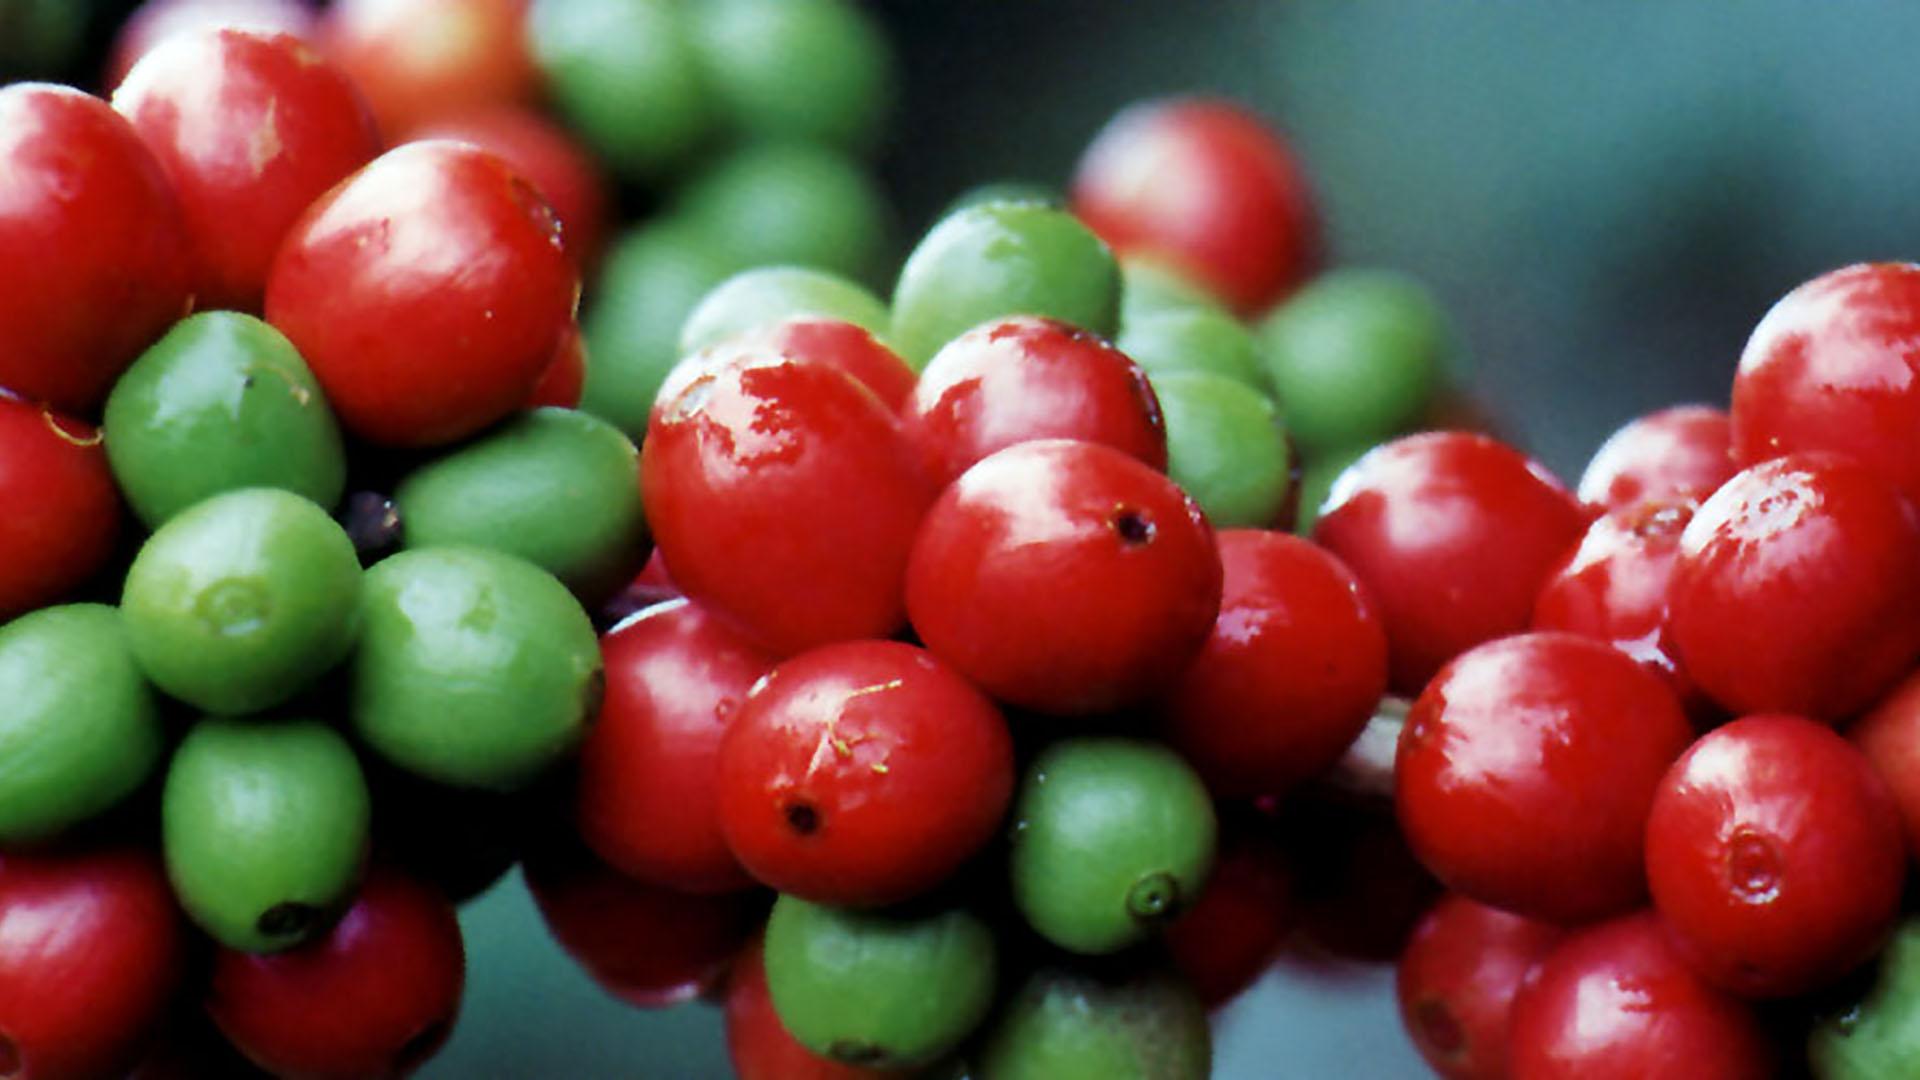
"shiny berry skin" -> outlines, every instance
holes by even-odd
[[[776,665],[739,708],[720,745],[718,780],[720,822],[732,850],[755,877],[781,891],[838,907],[875,907],[909,899],[939,884],[985,845],[1000,826],[1013,793],[1014,771],[1012,740],[997,706],[927,651],[897,641],[855,641],[818,647]]]
[[[1415,695],[1443,663],[1474,645],[1526,628],[1541,582],[1587,527],[1587,513],[1558,480],[1512,447],[1486,436],[1459,432],[1432,432],[1398,438],[1365,454],[1337,478],[1313,528],[1313,539],[1345,562],[1357,574],[1379,606],[1389,639],[1389,687],[1398,694]]]
[[[1141,367],[1096,335],[1053,319],[1021,315],[985,322],[951,340],[927,363],[901,413],[903,430],[943,486],[986,455],[1016,443],[1039,438],[1074,438],[1110,445],[1163,472],[1167,463],[1166,433],[1158,401]]]
[[[1733,713],[1783,710],[1833,722],[1864,708],[1902,676],[1920,652],[1920,517],[1878,473],[1832,453],[1805,453],[1776,458],[1741,471],[1704,502],[1684,529],[1669,598],[1671,634],[1686,671],[1707,696]]]
[[[765,918],[767,899],[761,892],[738,892],[715,896],[686,893],[627,877],[568,844],[548,842],[529,854],[523,865],[526,883],[550,935],[604,991],[637,1008],[665,1008],[710,994],[725,977],[729,963]]]
[[[178,201],[160,165],[129,124],[104,101],[69,87],[40,83],[17,83],[0,88],[0,268],[0,388],[86,416],[100,404],[117,375],[190,308],[189,245]]]
[[[292,226],[268,274],[265,317],[288,337],[308,362],[345,429],[374,444],[433,447],[472,434],[521,405],[538,382],[574,312],[579,286],[577,272],[562,245],[553,211],[530,182],[493,154],[462,142],[430,140],[404,144],[383,154],[314,202]]]
[[[906,600],[913,627],[929,649],[997,699],[1043,713],[1084,716],[1141,700],[1161,687],[1197,655],[1213,626],[1221,596],[1221,569],[1213,533],[1198,507],[1166,477],[1118,450],[1094,443],[1048,439],[1018,444],[988,456],[953,481],[929,511],[914,543],[907,575]]]
[[[703,366],[654,416],[641,447],[641,482],[647,518],[658,548],[682,590],[740,621],[763,646],[783,656],[838,639],[890,636],[906,623],[902,589],[909,549],[933,489],[908,451],[896,419],[876,397],[843,369],[760,345],[742,345],[717,362]]]
[[[1564,937],[1563,927],[1482,905],[1458,894],[1448,893],[1431,908],[1416,927],[1396,965],[1396,998],[1406,1031],[1425,1061],[1447,1080],[1504,1080],[1509,1074],[1507,1048],[1508,1023],[1513,1000],[1530,971]]]
[[[1704,499],[1737,470],[1731,454],[1731,419],[1725,410],[1706,405],[1681,405],[1662,409],[1633,419],[1611,434],[1589,460],[1578,482],[1577,495],[1591,508],[1609,510],[1652,499],[1683,498]]]
[[[1656,786],[1693,738],[1691,727],[1667,683],[1625,654],[1598,641],[1557,632],[1530,632],[1496,640],[1469,650],[1441,670],[1414,703],[1402,731],[1395,759],[1395,803],[1411,849],[1448,887],[1480,902],[1536,918],[1573,923],[1622,912],[1646,896],[1641,845]]]
[[[1702,736],[1662,779],[1647,825],[1645,859],[1654,905],[1681,955],[1708,981],[1748,997],[1777,997],[1798,994],[1826,985],[1869,959],[1895,925],[1905,878],[1905,850],[1900,818],[1890,795],[1864,755],[1828,726],[1801,716],[1762,714],[1737,719]]]
[[[1890,263],[1857,264],[1832,271],[1802,284],[1778,301],[1756,325],[1741,355],[1731,391],[1732,453],[1739,466],[1751,465],[1783,454],[1812,450],[1840,451],[1876,470],[1911,499],[1920,498],[1920,351],[1913,343],[1920,332],[1920,264]]]
[[[1320,222],[1303,169],[1280,134],[1262,118],[1231,102],[1197,98],[1146,102],[1121,111],[1095,137],[1077,164],[1071,187],[1071,209],[1121,255],[1148,255],[1166,260],[1205,284],[1245,318],[1261,312],[1316,270],[1321,256]]]
[[[310,41],[317,22],[315,6],[310,0],[143,0],[117,28],[100,84],[109,89],[117,87],[136,62],[155,47],[174,35],[225,27],[270,33],[284,32]]]
[[[1694,514],[1697,505],[1685,497],[1657,497],[1619,505],[1599,517],[1547,577],[1536,600],[1531,626],[1537,630],[1561,630],[1611,643],[1669,679],[1685,705],[1700,705],[1678,660],[1668,627],[1668,593],[1678,559],[1681,533]]]
[[[1508,1051],[1512,1080],[1614,1080],[1625,1077],[1648,1080],[1766,1080],[1780,1071],[1766,1033],[1749,1004],[1703,982],[1674,952],[1651,913],[1637,912],[1575,931],[1543,959],[1512,1002]]]
[[[111,555],[125,513],[99,433],[90,425],[0,393],[0,622],[54,601],[92,577]]]
[[[865,327],[834,318],[807,316],[796,316],[748,333],[748,338],[775,348],[833,363],[852,375],[893,410],[900,410],[913,391],[918,376],[901,357],[881,342]]]
[[[544,114],[524,106],[502,105],[443,117],[426,125],[417,133],[416,138],[447,138],[467,141],[496,154],[533,182],[555,211],[565,248],[585,273],[596,267],[606,242],[613,211],[610,182],[604,170],[574,134]]]
[[[38,1080],[84,1080],[119,1075],[134,1063],[182,981],[187,937],[158,859],[151,853],[126,848],[52,854],[11,853],[0,858],[0,1068],[5,1075]]]
[[[736,627],[704,606],[682,598],[651,607],[620,623],[600,638],[607,684],[599,717],[580,750],[575,800],[576,820],[582,839],[607,863],[626,874],[684,891],[711,894],[752,885],[727,844],[721,829],[716,782],[721,741],[753,683],[772,667],[775,659],[756,648]]]
[[[1216,533],[1224,580],[1219,614],[1202,652],[1170,683],[1159,704],[1164,724],[1163,737],[1195,766],[1217,798],[1274,795],[1330,766],[1351,744],[1372,715],[1386,688],[1387,642],[1377,610],[1356,577],[1339,559],[1304,539],[1268,530],[1228,529]]]
[[[1867,758],[1888,788],[1901,814],[1910,858],[1920,861],[1920,671],[1910,674],[1885,695],[1867,712],[1845,730],[1846,736]]]
[[[143,56],[113,94],[113,108],[126,117],[165,170],[179,199],[193,252],[195,304],[201,309],[261,310],[268,271],[280,242],[297,217],[327,189],[374,158],[383,147],[365,102],[347,76],[302,41],[290,35],[221,29],[176,35]]]
[[[390,867],[376,867],[362,883],[352,905],[323,937],[291,951],[260,955],[220,947],[214,957],[205,1007],[224,1035],[250,1059],[275,1075],[321,1080],[398,1077],[410,1074],[438,1050],[452,1029],[465,983],[465,948],[453,905],[433,886]]]
[[[724,1003],[725,1037],[730,1062],[739,1080],[909,1080],[917,1071],[871,1069],[839,1062],[813,1053],[797,1041],[780,1021],[767,986],[762,942],[756,937],[735,959],[727,981]]]
[[[527,0],[335,0],[322,16],[315,35],[324,52],[349,73],[364,92],[390,144],[412,136],[422,125],[447,116],[502,104],[531,103],[539,92],[539,79],[526,39]]]

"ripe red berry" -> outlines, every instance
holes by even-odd
[[[816,648],[778,664],[742,703],[720,746],[718,785],[721,825],[734,852],[754,877],[787,893],[834,906],[872,907],[907,900],[939,884],[985,845],[1000,825],[1015,786],[1012,742],[1004,720],[992,702],[933,655],[915,646],[889,641],[853,641]]]
[[[1509,1053],[1512,1080],[1765,1080],[1779,1071],[1766,1034],[1749,1004],[1705,983],[1673,951],[1654,916],[1640,911],[1576,931],[1547,955],[1516,996],[1510,1016]]]
[[[1894,926],[1906,874],[1904,839],[1893,800],[1864,756],[1830,727],[1802,717],[1772,714],[1743,717],[1703,735],[1662,779],[1647,825],[1645,859],[1655,907],[1681,955],[1707,980],[1734,992],[1755,997],[1787,996],[1820,988],[1868,960]]]
[[[1346,563],[1363,582],[1380,609],[1389,640],[1389,688],[1401,694],[1416,695],[1443,663],[1473,645],[1526,628],[1542,581],[1587,527],[1587,513],[1567,490],[1543,468],[1509,446],[1486,436],[1457,432],[1432,432],[1404,437],[1368,452],[1337,478],[1315,525],[1313,538]]]
[[[1160,701],[1166,740],[1193,764],[1216,797],[1231,798],[1276,794],[1330,766],[1351,744],[1372,715],[1386,687],[1387,642],[1377,610],[1353,573],[1336,557],[1304,539],[1268,530],[1228,529],[1216,534],[1223,573],[1221,610],[1199,655],[1171,682]]]
[[[1590,507],[1607,511],[1642,501],[1682,498],[1704,499],[1737,470],[1730,450],[1731,422],[1727,411],[1707,405],[1682,405],[1662,409],[1636,418],[1614,431],[1590,459],[1578,482],[1578,496]]]
[[[1185,976],[1204,1005],[1211,1009],[1225,1004],[1251,986],[1273,962],[1294,922],[1292,871],[1274,841],[1251,829],[1223,827],[1223,835],[1217,860],[1198,899],[1162,932],[1172,964]]]
[[[1671,635],[1689,677],[1729,712],[1788,711],[1833,722],[1867,706],[1907,670],[1920,652],[1920,522],[1913,509],[1882,476],[1849,459],[1825,453],[1800,453],[1770,460],[1739,472],[1702,504],[1683,532],[1669,600]]]
[[[1403,1024],[1420,1055],[1446,1080],[1504,1080],[1509,1074],[1507,1040],[1512,1002],[1527,976],[1565,935],[1563,927],[1480,904],[1456,893],[1446,894],[1428,911],[1414,931],[1396,966],[1396,997]]]
[[[581,838],[602,859],[620,872],[683,891],[713,893],[753,884],[728,847],[720,823],[717,778],[721,742],[754,682],[773,666],[774,658],[758,649],[737,628],[701,604],[681,598],[651,607],[622,622],[600,639],[606,674],[606,690],[599,718],[580,750],[575,815]]]
[[[1629,909],[1646,895],[1642,843],[1656,785],[1693,738],[1691,727],[1666,682],[1625,654],[1600,642],[1563,633],[1533,631],[1477,646],[1443,668],[1413,705],[1402,732],[1395,761],[1395,799],[1399,819],[1414,853],[1449,887],[1483,903],[1538,918],[1571,924]]]
[[[1888,788],[1900,812],[1906,833],[1909,856],[1920,861],[1920,670],[1908,676],[1845,731],[1846,736],[1867,758]]]
[[[1197,655],[1212,628],[1221,598],[1221,569],[1212,531],[1196,504],[1159,472],[1111,447],[1074,440],[1039,440],[1008,447],[981,460],[948,487],[925,516],[907,567],[906,601],[913,627],[930,650],[999,700],[1048,714],[1086,715],[1142,700],[1160,688]]]
[[[6,509],[0,516],[0,622],[57,600],[95,573],[112,553],[123,515],[122,502],[99,434],[93,427],[38,406],[0,393],[0,505]]]

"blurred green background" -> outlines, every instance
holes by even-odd
[[[1012,179],[1064,184],[1080,151],[1117,108],[1145,96],[1220,93],[1257,106],[1289,134],[1314,178],[1337,263],[1395,266],[1427,280],[1456,317],[1471,389],[1515,439],[1570,482],[1606,434],[1635,415],[1679,401],[1722,402],[1744,338],[1772,301],[1803,280],[1847,262],[1920,256],[1920,128],[1912,117],[1920,92],[1920,4],[1811,5],[1801,0],[1648,0],[1605,4],[1332,0],[1107,3],[1087,0],[876,0],[871,5],[899,48],[904,92],[881,167],[899,209],[901,251],[957,193],[982,182]],[[462,1021],[450,1046],[421,1075],[433,1080],[724,1078],[718,1012],[702,1005],[644,1014],[601,995],[546,937],[516,874],[466,908],[472,978]],[[1220,1080],[1422,1076],[1392,1011],[1388,968],[1327,977],[1280,969],[1220,1019]],[[0,72],[66,75],[59,49],[98,50],[119,3],[0,0]]]

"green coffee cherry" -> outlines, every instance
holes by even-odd
[[[184,508],[210,495],[245,487],[277,487],[302,495],[324,508],[332,508],[343,494],[346,460],[339,429],[319,387],[301,356],[280,332],[253,316],[231,311],[207,311],[183,319],[133,363],[115,383],[104,409],[105,447],[113,472],[132,509],[150,529],[158,526]]]
[[[1824,1080],[1863,1080],[1920,1075],[1920,916],[1910,916],[1901,923],[1880,954],[1875,981],[1861,999],[1822,1019],[1812,1030],[1809,1040],[1809,1058],[1814,1074]]]
[[[786,265],[757,267],[736,274],[711,290],[690,313],[680,330],[678,350],[683,357],[728,338],[791,318],[805,316],[830,318],[858,325],[877,337],[884,337],[891,317],[885,304],[868,289],[836,274],[814,268]]]
[[[847,1063],[876,1068],[904,1068],[932,1063],[953,1049],[979,1025],[991,1003],[996,979],[995,942],[985,923],[965,909],[953,908],[926,915],[833,909],[784,894],[775,903],[765,931],[765,965],[771,998],[784,1026],[813,1052]]]
[[[700,225],[677,219],[655,219],[624,234],[612,245],[604,261],[597,290],[584,311],[582,327],[589,357],[579,409],[608,421],[637,443],[644,439],[651,407],[668,372],[679,359],[678,340],[682,324],[703,297],[738,268]]]
[[[557,578],[522,558],[474,546],[406,550],[377,563],[366,572],[364,631],[352,667],[352,723],[371,749],[402,769],[450,785],[501,790],[517,789],[575,748],[597,713],[603,682],[598,639],[585,611]]]
[[[1010,880],[1016,905],[1033,930],[1062,948],[1085,954],[1109,954],[1146,939],[1186,910],[1199,895],[1213,864],[1218,829],[1210,797],[1196,773],[1175,752],[1158,743],[1121,737],[1076,737],[1053,743],[1032,762],[1016,797],[1010,857]]]
[[[259,712],[289,699],[346,657],[359,627],[360,564],[351,540],[323,509],[306,498],[273,488],[247,488],[215,495],[176,514],[149,537],[137,553],[124,583],[121,605],[134,656],[150,680],[167,693],[208,712],[225,715]]]
[[[1176,372],[1201,371],[1231,378],[1263,394],[1269,393],[1267,379],[1252,332],[1233,315],[1221,309],[1194,306],[1168,308],[1138,315],[1130,321],[1124,321],[1115,345],[1153,376]]]
[[[352,748],[336,730],[315,720],[204,719],[192,728],[173,754],[162,795],[162,846],[169,877],[186,913],[216,940],[232,948],[260,952],[291,948],[321,931],[350,898],[366,860],[371,814],[368,787]]]
[[[894,101],[894,60],[888,40],[862,5],[852,0],[698,0],[687,5],[691,34],[717,112],[726,124],[749,136],[785,138],[825,143],[858,153],[877,146]]]
[[[1009,1000],[983,1036],[973,1061],[972,1080],[1206,1080],[1211,1071],[1211,1040],[1206,1010],[1189,984],[1173,972],[1154,967],[1105,976],[1048,967],[1033,974]]]
[[[874,277],[884,254],[892,213],[885,193],[867,167],[842,152],[820,145],[796,142],[766,141],[741,146],[701,171],[678,192],[673,211],[704,228],[735,266],[796,265],[816,267],[860,281]]]
[[[1181,311],[1202,308],[1230,314],[1222,301],[1201,284],[1164,262],[1149,256],[1121,256],[1119,264],[1121,279],[1119,321],[1122,334],[1135,321],[1165,311]]]
[[[527,14],[528,44],[561,115],[620,177],[635,180],[659,180],[681,168],[712,135],[714,124],[708,91],[682,0],[534,0]]]
[[[1433,396],[1450,361],[1453,337],[1444,311],[1423,284],[1397,271],[1342,269],[1323,273],[1271,312],[1258,328],[1273,390],[1303,451],[1381,440],[1399,433],[1418,418]]]
[[[413,548],[463,544],[491,548],[524,558],[559,578],[585,603],[597,603],[630,581],[643,565],[650,549],[641,503],[637,453],[632,442],[612,425],[585,413],[559,407],[527,411],[480,438],[414,471],[397,488],[394,501],[400,512],[406,546]]]
[[[156,699],[132,656],[118,610],[108,606],[86,603],[43,608],[0,625],[0,744],[0,844],[14,845],[46,838],[111,808],[141,784],[159,760],[164,744]]]
[[[1168,442],[1168,475],[1199,504],[1215,528],[1273,528],[1284,515],[1294,494],[1296,465],[1279,411],[1269,398],[1238,380],[1203,371],[1175,371],[1152,376],[1151,382],[1162,406]]]
[[[1062,209],[1037,202],[991,202],[972,205],[940,220],[920,241],[903,265],[892,299],[893,319],[890,341],[916,371],[953,337],[990,319],[1017,314],[1050,316],[1111,339],[1116,330],[1119,281],[1117,265],[1109,248],[1073,215]]]

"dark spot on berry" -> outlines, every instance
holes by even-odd
[[[1429,998],[1418,1003],[1415,1009],[1415,1020],[1420,1041],[1444,1059],[1458,1058],[1465,1049],[1465,1034],[1457,1019],[1441,1000]]]
[[[313,905],[294,901],[289,901],[274,905],[261,914],[256,923],[256,927],[260,933],[272,938],[297,938],[305,935],[319,923],[320,910]]]
[[[18,1076],[23,1068],[23,1063],[17,1047],[10,1037],[0,1032],[0,1077],[11,1078]]]
[[[817,810],[807,803],[795,803],[788,806],[785,811],[785,817],[790,827],[798,834],[804,836],[813,834],[819,828],[820,820]]]
[[[827,1056],[842,1063],[859,1066],[871,1066],[880,1064],[887,1059],[887,1052],[881,1047],[872,1043],[849,1040],[839,1040],[829,1044]]]
[[[1112,526],[1125,544],[1132,546],[1143,546],[1153,539],[1155,528],[1151,520],[1142,511],[1129,507],[1123,507],[1116,510],[1112,518]]]

